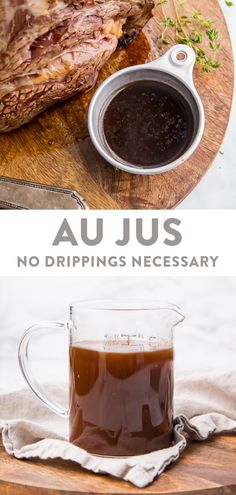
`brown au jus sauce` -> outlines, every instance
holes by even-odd
[[[105,138],[109,147],[118,157],[124,161],[137,166],[162,166],[172,162],[180,157],[187,149],[192,141],[194,126],[194,120],[190,106],[184,97],[172,87],[165,83],[152,80],[144,80],[129,84],[124,88],[112,99],[105,112],[103,124]]]
[[[70,441],[84,449],[92,453],[103,455],[137,455],[168,447],[172,443],[173,361],[173,352],[172,348],[162,349],[152,349],[148,343],[123,343],[107,349],[103,342],[81,342],[70,347]]]

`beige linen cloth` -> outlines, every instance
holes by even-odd
[[[29,389],[0,396],[0,427],[2,431],[3,445],[8,453],[20,459],[29,459],[36,458],[47,459],[60,458],[73,461],[96,473],[106,473],[133,483],[137,487],[144,487],[151,483],[157,475],[160,475],[169,464],[177,460],[190,440],[203,441],[213,434],[218,434],[226,432],[236,432],[236,371],[228,372],[207,371],[199,373],[189,372],[178,377],[175,383],[175,399],[174,444],[169,448],[139,456],[124,458],[110,458],[94,456],[66,441],[68,421],[54,414],[37,400]],[[65,397],[64,391],[53,388],[48,388],[48,394],[60,403]]]

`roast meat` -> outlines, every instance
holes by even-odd
[[[142,28],[150,17],[154,4],[153,0],[20,0],[0,0],[0,132],[5,132],[17,128],[57,101],[68,98],[78,92],[86,90],[95,83],[99,70],[117,47],[118,40]]]

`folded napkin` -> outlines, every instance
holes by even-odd
[[[83,467],[96,473],[106,473],[130,482],[141,488],[146,486],[152,482],[156,476],[161,474],[168,465],[178,459],[189,441],[203,441],[213,434],[228,432],[236,432],[236,371],[221,373],[207,370],[203,373],[187,373],[180,376],[175,383],[175,409],[174,432],[174,444],[169,448],[143,455],[124,458],[117,458],[101,457],[89,454],[84,450],[71,444],[66,440],[67,434],[68,421],[54,414],[37,400],[29,389],[0,396],[0,427],[2,431],[3,445],[8,453],[20,459],[29,459],[36,458],[47,459],[60,458],[74,461]],[[60,404],[65,398],[65,393],[59,389],[48,387],[48,396],[55,398]]]

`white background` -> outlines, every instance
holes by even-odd
[[[48,211],[45,216],[39,211],[22,211],[20,215],[18,211],[1,211],[1,242],[0,275],[17,275],[21,276],[28,275],[74,275],[145,275],[149,276],[160,275],[176,276],[183,275],[209,276],[211,275],[236,276],[236,264],[235,211],[223,210],[219,211],[211,210],[201,211],[185,210],[170,212],[165,210],[152,212],[142,210],[142,215],[136,211],[98,211],[90,210],[85,212],[69,211]],[[139,256],[190,256],[219,256],[219,261],[216,268],[146,268],[112,267],[86,268],[86,271],[79,268],[45,268],[44,263],[45,255],[56,256],[60,255],[91,256],[126,256],[130,259],[132,255]],[[163,226],[166,219],[172,217],[179,218],[182,222],[179,228],[182,234],[182,242],[176,246],[166,246],[163,242],[166,236]],[[88,224],[88,236],[92,238],[96,235],[96,218],[103,218],[104,234],[102,242],[97,246],[88,246],[81,241],[81,217],[87,218]],[[151,219],[156,217],[159,221],[159,233],[158,240],[151,246],[142,246],[136,240],[136,220],[140,216],[143,220],[143,235],[149,240],[152,226]],[[53,242],[65,216],[77,240],[79,246],[71,246],[64,242],[59,246],[52,246]],[[131,218],[131,240],[127,246],[119,247],[114,242],[122,237],[123,217]],[[38,256],[42,262],[35,268],[17,268],[17,256],[24,257]]]
[[[17,360],[17,350],[19,339],[27,327],[41,320],[67,320],[69,303],[77,299],[108,298],[142,298],[164,300],[179,305],[186,315],[186,320],[175,329],[176,367],[176,375],[184,370],[231,369],[235,369],[236,341],[235,337],[236,327],[236,278],[142,278],[138,277],[80,278],[57,277],[20,278],[2,277],[0,281],[0,297],[1,301],[0,312],[1,323],[0,334],[0,391],[12,391],[25,385],[19,370]],[[56,333],[53,341],[42,339],[41,343],[37,343],[34,353],[36,359],[34,368],[39,381],[60,384],[65,383],[67,378],[67,336]]]
[[[234,98],[231,117],[226,135],[223,143],[221,149],[224,155],[219,154],[210,168],[197,187],[193,191],[177,208],[236,208],[236,98]],[[236,1],[233,7],[226,7],[224,0],[220,0],[227,22],[231,37],[235,60],[236,50]],[[235,88],[236,86],[236,77],[235,79]]]

